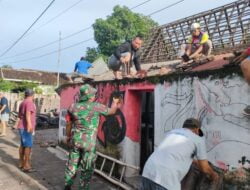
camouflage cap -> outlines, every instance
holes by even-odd
[[[80,96],[83,97],[84,96],[90,98],[91,96],[95,96],[95,95],[97,91],[96,89],[88,84],[85,84],[81,86],[80,89]]]

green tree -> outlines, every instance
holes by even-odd
[[[37,87],[39,85],[36,83],[29,82],[25,81],[21,81],[23,82],[16,83],[16,85],[14,89],[11,90],[14,92],[22,92],[26,90],[27,89],[33,89]]]
[[[1,78],[0,83],[0,91],[4,92],[8,92],[12,91],[15,87],[15,83],[10,81],[2,80]]]
[[[86,60],[92,63],[94,61],[100,56],[101,56],[100,53],[97,48],[93,48],[87,47],[87,51],[85,56]]]
[[[157,26],[157,23],[150,18],[137,13],[132,12],[129,8],[125,7],[115,6],[112,15],[107,17],[107,19],[97,19],[95,23],[93,24],[95,40],[98,45],[99,54],[102,54],[106,56],[110,56],[117,46],[118,47],[123,41],[130,40],[137,35],[144,37],[147,35],[152,27]],[[91,53],[90,49],[87,53]]]

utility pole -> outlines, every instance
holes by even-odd
[[[60,61],[61,47],[61,30],[59,33],[59,40],[58,55],[58,60],[57,65],[58,69],[57,78],[57,87],[59,87],[60,81]]]

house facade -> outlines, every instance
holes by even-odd
[[[250,88],[244,80],[239,66],[231,65],[229,59],[233,54],[223,54],[227,52],[231,52],[235,49],[239,50],[244,48],[249,41],[249,23],[244,22],[247,15],[249,1],[242,0],[231,4],[168,24],[159,27],[153,30],[150,39],[146,40],[141,62],[149,64],[142,64],[142,68],[148,71],[147,77],[143,79],[127,79],[115,81],[110,71],[96,77],[89,83],[97,88],[97,101],[111,107],[112,96],[119,96],[122,100],[122,107],[114,116],[106,117],[101,116],[98,135],[99,151],[123,161],[128,164],[140,167],[140,170],[130,170],[126,172],[127,176],[139,175],[148,157],[159,145],[168,131],[177,128],[181,128],[185,119],[193,117],[201,121],[207,150],[208,160],[212,165],[220,170],[224,177],[224,184],[235,188],[248,189],[250,182],[250,117],[244,114],[244,110],[250,103]],[[168,61],[176,57],[180,45],[185,42],[187,36],[190,32],[187,26],[194,22],[200,22],[203,29],[207,30],[213,41],[216,55],[212,61],[189,66],[181,70],[176,69],[175,65],[180,64],[178,60]],[[78,100],[79,89],[82,84],[72,84],[59,87],[61,113],[60,117],[59,140],[63,141],[65,137],[65,129],[66,123],[64,117],[70,105]],[[169,67],[171,71],[161,76],[159,67]],[[233,21],[242,19],[242,28],[238,27],[239,22]],[[220,27],[224,27],[224,32],[217,32]],[[232,31],[229,26],[237,28]],[[228,27],[225,27],[225,19]]]

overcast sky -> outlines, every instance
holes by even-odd
[[[62,38],[77,32],[92,25],[97,18],[104,18],[112,13],[112,10],[115,5],[124,5],[128,7],[133,7],[145,1],[146,0],[60,0],[56,0],[54,3],[36,24],[32,28],[28,34],[13,47],[10,51],[0,58],[0,65],[7,64],[15,68],[33,69],[51,71],[58,71],[57,61],[58,59],[58,51],[59,44],[55,43],[51,45],[22,55],[15,56],[44,45],[59,39],[59,30]],[[42,12],[52,0],[0,0],[0,55],[4,52],[20,37]],[[153,15],[151,18],[161,25],[189,16],[233,2],[235,0],[185,0],[177,5]],[[63,50],[60,57],[60,72],[72,72],[76,61],[78,61],[81,56],[85,54],[86,47],[96,47],[96,43],[93,39],[74,47]],[[166,6],[178,1],[179,0],[152,0],[139,7],[132,11],[147,15]],[[93,37],[93,31],[92,28],[72,37],[61,41],[61,47],[62,49]],[[70,7],[73,7],[52,21],[51,20],[56,16]],[[56,52],[46,56],[41,56],[52,52]]]

